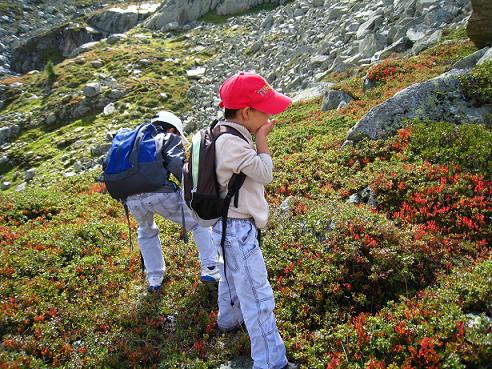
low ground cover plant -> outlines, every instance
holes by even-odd
[[[304,368],[487,368],[492,359],[492,289],[492,262],[490,256],[492,202],[490,127],[477,124],[455,126],[445,122],[410,122],[393,137],[383,140],[367,140],[341,148],[349,128],[378,101],[381,90],[401,89],[405,83],[439,73],[456,60],[456,56],[472,49],[469,42],[452,42],[427,51],[427,57],[434,56],[431,63],[412,70],[406,61],[386,62],[397,70],[374,70],[379,79],[378,91],[364,93],[359,85],[359,102],[338,113],[321,113],[319,100],[297,104],[284,114],[269,138],[276,168],[273,182],[266,189],[272,208],[271,220],[264,234],[262,247],[276,299],[276,317],[291,359]],[[96,181],[97,172],[60,180],[55,186],[29,186],[25,191],[0,193],[0,368],[216,368],[229,359],[250,354],[247,332],[225,334],[216,330],[216,292],[199,283],[197,252],[193,243],[185,244],[179,238],[179,226],[158,218],[168,272],[161,294],[147,295],[141,269],[138,248],[130,251],[128,230],[120,203],[113,201]],[[85,82],[65,73],[76,65],[55,66],[61,87]],[[49,139],[77,127],[90,127],[105,118],[92,118],[46,133]],[[351,203],[351,195],[364,189],[373,192],[375,203]],[[132,86],[148,97],[165,83],[183,85],[179,79],[148,87],[136,81]],[[120,58],[105,64],[108,69],[119,70]],[[137,224],[131,220],[131,233],[135,237]],[[32,131],[33,139],[39,139],[44,132]],[[341,83],[354,88],[355,79]],[[396,87],[398,73],[406,74]],[[130,95],[125,102],[132,103],[136,95]],[[71,140],[59,142],[61,150]]]

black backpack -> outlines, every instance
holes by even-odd
[[[245,173],[233,174],[228,184],[228,191],[225,198],[220,198],[219,186],[216,175],[215,154],[215,144],[217,139],[224,134],[231,134],[246,140],[244,136],[234,128],[224,125],[217,125],[218,121],[214,121],[210,127],[200,130],[193,136],[189,160],[184,164],[183,171],[183,194],[185,202],[193,218],[202,226],[208,227],[216,223],[218,219],[222,218],[222,233],[221,242],[222,254],[225,259],[224,243],[225,242],[228,210],[233,197],[234,199],[234,206],[238,208],[238,201],[239,191],[246,177]],[[226,269],[226,265],[224,261],[224,272],[227,284]]]
[[[229,126],[223,125],[218,125],[215,121],[210,127],[201,130],[193,136],[189,160],[184,164],[183,171],[183,193],[185,202],[194,219],[202,226],[206,227],[211,226],[220,218],[227,219],[227,214],[231,200],[235,198],[234,206],[238,207],[238,192],[245,179],[244,173],[233,174],[228,184],[228,192],[225,198],[221,198],[219,192],[219,186],[216,175],[215,154],[215,142],[222,134],[231,134],[246,140],[237,130]]]

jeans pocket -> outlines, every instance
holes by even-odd
[[[224,261],[229,269],[233,271],[238,271],[239,267],[234,250],[228,236],[227,235],[224,244],[224,249],[225,255],[223,255]],[[212,240],[214,245],[219,249],[221,253],[223,252],[220,245],[221,241],[221,233],[215,232],[215,230],[212,234]]]
[[[259,299],[269,298],[271,289],[270,285],[268,281],[268,276],[265,263],[263,257],[261,250],[257,245],[254,249],[249,252],[246,258],[246,264],[250,275],[249,276],[252,282],[254,288],[266,296],[258,296]]]
[[[246,259],[257,249],[259,249],[259,247],[256,236],[256,227],[251,223],[249,223],[241,229],[241,233],[238,239],[239,246],[243,254],[244,259]]]
[[[228,268],[233,271],[237,271],[239,270],[239,266],[232,246],[226,239],[224,246],[225,255],[223,255],[224,261]]]

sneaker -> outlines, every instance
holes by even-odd
[[[291,362],[288,362],[287,365],[282,368],[283,369],[298,369],[298,366],[295,364]]]
[[[220,279],[220,275],[219,268],[216,266],[213,266],[209,267],[202,267],[201,272],[200,280],[204,283],[218,283]]]
[[[152,276],[148,278],[148,292],[152,292],[157,291],[160,289],[163,279],[163,276]]]

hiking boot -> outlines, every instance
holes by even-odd
[[[220,275],[219,268],[216,266],[211,266],[207,267],[202,267],[201,272],[200,280],[204,283],[218,283],[220,279]]]
[[[152,292],[157,291],[160,289],[163,279],[163,276],[152,276],[148,278],[148,292]]]

